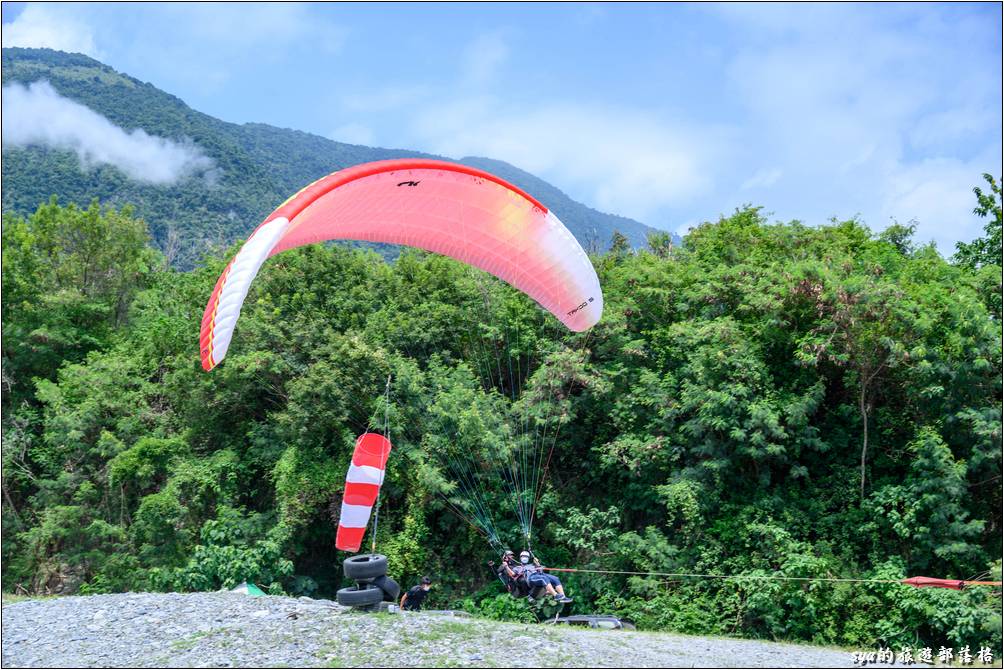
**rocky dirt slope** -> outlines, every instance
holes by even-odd
[[[258,598],[224,592],[183,594],[118,594],[15,602],[2,607],[2,666],[7,667],[204,667],[361,666],[564,667],[853,667],[851,653],[839,650],[765,642],[652,633],[500,623],[426,613],[409,613],[365,615],[348,611],[329,601],[268,596]]]

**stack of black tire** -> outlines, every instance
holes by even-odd
[[[339,604],[366,611],[374,611],[379,609],[382,602],[396,602],[400,594],[400,587],[396,581],[386,575],[387,565],[387,556],[376,554],[363,554],[350,557],[342,563],[345,576],[356,583],[354,586],[341,589],[337,592],[336,599]]]

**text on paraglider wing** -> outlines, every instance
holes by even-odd
[[[594,297],[589,297],[588,300],[580,304],[573,309],[571,311],[567,312],[567,316],[571,316],[587,306],[594,301]]]

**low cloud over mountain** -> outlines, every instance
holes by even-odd
[[[157,185],[171,185],[190,175],[201,174],[208,178],[212,177],[214,162],[196,145],[190,141],[179,142],[149,134],[141,129],[125,130],[84,105],[61,96],[45,81],[36,81],[26,86],[15,81],[3,87],[2,124],[4,146],[19,146],[38,145],[75,152],[80,159],[82,170],[97,164],[109,164],[119,169],[134,180]]]

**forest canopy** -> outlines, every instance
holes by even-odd
[[[679,246],[656,234],[641,251],[614,240],[609,253],[592,256],[607,305],[580,358],[568,365],[567,415],[540,500],[537,545],[548,565],[648,572],[899,579],[917,574],[964,579],[1001,572],[1001,209],[999,184],[987,174],[974,206],[986,222],[985,234],[947,259],[899,223],[876,234],[854,219],[821,226],[770,222],[760,208],[750,206],[692,229]],[[3,220],[3,590],[33,593],[96,593],[132,590],[212,590],[249,580],[275,593],[329,597],[342,585],[333,517],[356,435],[366,427],[389,374],[402,389],[396,410],[400,419],[428,411],[428,388],[449,388],[461,404],[465,352],[456,331],[456,315],[480,290],[465,267],[447,258],[408,249],[391,263],[372,251],[330,244],[288,251],[269,260],[250,292],[226,362],[208,376],[199,365],[198,332],[204,304],[229,256],[208,256],[191,271],[173,270],[151,244],[146,224],[128,207],[61,205],[54,197],[29,216],[6,214]],[[606,611],[648,628],[856,645],[934,643],[1001,645],[1000,601],[983,588],[956,592],[885,584],[701,581],[586,574],[566,578],[578,612]],[[390,423],[396,458],[387,466],[377,547],[390,558],[390,572],[405,581],[434,572],[445,586],[438,599],[500,618],[525,616],[484,566],[492,556],[478,533],[451,511],[418,439]]]

